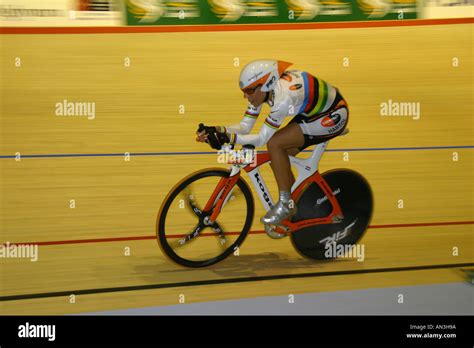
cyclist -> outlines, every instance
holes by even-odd
[[[313,76],[307,72],[296,70],[286,70],[292,63],[274,60],[255,60],[246,65],[240,73],[240,88],[248,102],[248,106],[243,118],[239,124],[228,126],[205,127],[203,131],[198,131],[196,141],[207,142],[209,133],[213,133],[219,144],[210,145],[218,149],[224,144],[249,144],[259,147],[266,145],[271,159],[271,166],[275,176],[279,191],[279,201],[259,220],[265,224],[277,224],[284,220],[289,218],[296,213],[296,207],[291,198],[291,188],[295,180],[290,165],[289,156],[294,156],[307,147],[324,142],[341,134],[347,125],[349,113],[347,104],[338,89],[319,78]],[[249,134],[253,127],[264,103],[270,105],[270,112],[258,134]],[[294,117],[284,128],[279,129],[287,115]]]

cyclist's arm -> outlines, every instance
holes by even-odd
[[[283,121],[288,114],[290,100],[285,100],[275,104],[271,109],[270,115],[266,118],[264,123],[261,128],[259,134],[243,135],[236,135],[232,143],[243,144],[241,145],[250,144],[259,147],[266,145],[275,132],[276,132],[283,122]]]
[[[260,130],[259,134],[243,135],[236,135],[235,143],[244,145],[245,144],[250,144],[256,147],[260,147],[266,145],[269,140],[278,129],[281,125],[283,121],[287,114],[281,113],[271,113],[266,119]]]
[[[227,126],[224,127],[232,133],[244,135],[249,133],[253,128],[258,117],[260,113],[262,106],[257,107],[257,108],[253,106],[249,103],[248,107],[241,122],[238,124]]]
[[[278,128],[271,127],[265,122],[262,126],[258,134],[236,135],[235,143],[244,145],[245,144],[250,144],[256,147],[260,147],[265,145]]]

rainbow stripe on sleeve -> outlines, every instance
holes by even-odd
[[[247,110],[244,115],[244,117],[252,118],[253,119],[257,119],[259,115],[258,113],[252,113],[251,111]]]
[[[275,130],[276,130],[281,126],[273,122],[267,117],[264,123],[264,125],[266,125],[271,128]]]

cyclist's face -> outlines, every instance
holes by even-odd
[[[264,101],[265,99],[266,93],[261,91],[261,85],[257,86],[257,87],[250,89],[247,91],[244,90],[244,96],[253,106],[257,107],[261,105]]]

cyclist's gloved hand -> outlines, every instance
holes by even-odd
[[[199,139],[202,139],[210,145],[214,149],[220,150],[222,145],[231,142],[231,138],[236,138],[230,133],[230,137],[226,130],[224,126],[206,126],[201,123],[197,131],[198,141],[203,141]]]

